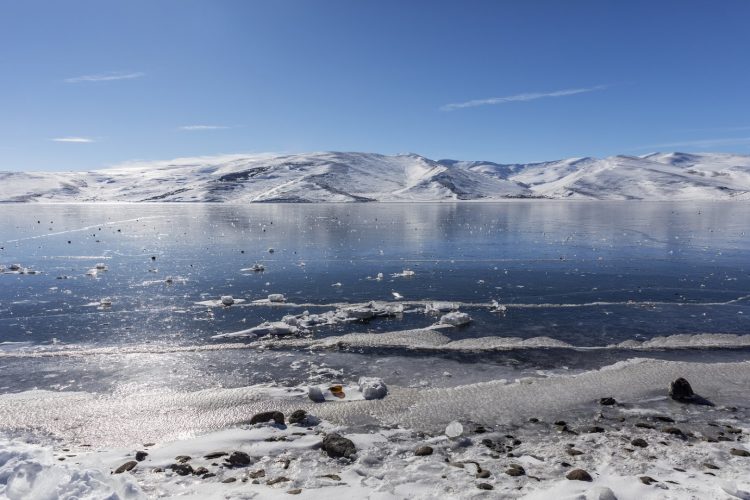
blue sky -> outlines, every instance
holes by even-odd
[[[706,1],[597,1],[277,0],[48,0],[0,0],[0,170],[65,170],[98,168],[129,160],[246,152],[365,151],[389,153],[415,152],[434,158],[484,159],[502,162],[525,162],[575,156],[647,153],[656,150],[750,152],[750,2],[744,0]]]

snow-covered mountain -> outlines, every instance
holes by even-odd
[[[391,156],[363,153],[324,152],[292,155],[230,155],[132,163],[117,167],[87,172],[0,172],[0,202],[216,202],[239,203],[262,202],[446,201],[451,200],[497,200],[514,198],[687,200],[692,199],[750,199],[750,155],[718,154],[655,153],[642,156],[615,156],[601,159],[579,158],[531,164],[501,164],[477,161],[433,160],[413,154]]]

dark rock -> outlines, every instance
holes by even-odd
[[[230,466],[245,466],[249,465],[252,461],[251,457],[247,453],[240,451],[234,451],[226,460]]]
[[[569,480],[586,481],[590,482],[593,480],[589,473],[582,469],[575,469],[569,472],[565,477]]]
[[[283,476],[274,479],[268,480],[266,484],[268,485],[272,485],[277,484],[282,482],[286,482],[290,481],[290,479]]]
[[[415,456],[425,456],[432,455],[433,453],[433,448],[427,445],[424,445],[419,447],[414,451]]]
[[[195,475],[202,476],[208,473],[209,472],[207,468],[201,466],[194,470],[193,473]]]
[[[332,458],[351,458],[356,452],[356,447],[352,441],[336,433],[332,433],[325,436],[322,442],[322,449]]]
[[[676,471],[681,472],[686,472],[686,470],[681,468],[676,467],[672,468]]]
[[[527,420],[531,423],[538,423],[540,421],[539,419],[535,417],[532,417]]]
[[[566,447],[566,453],[572,456],[578,456],[583,454],[584,452],[580,450],[576,449],[572,447],[568,447],[567,449]]]
[[[482,479],[489,478],[491,474],[490,473],[488,470],[482,470],[477,472],[476,477]]]
[[[113,473],[118,474],[126,472],[132,470],[135,466],[136,468],[137,462],[135,461],[128,461],[117,468]]]
[[[179,463],[185,463],[191,460],[191,457],[186,455],[180,455],[176,457],[175,456],[175,461]]]
[[[585,428],[585,432],[590,433],[601,433],[605,432],[605,429],[599,426],[593,426]]]
[[[150,447],[155,446],[155,443],[154,443],[148,442],[150,443],[144,443],[143,446],[146,447]]]
[[[236,481],[237,479],[234,477],[229,477],[224,479],[220,482],[225,483],[232,483]]]
[[[658,416],[653,417],[657,420],[668,423],[673,423],[676,421],[670,417],[658,415]]]
[[[303,410],[300,409],[293,412],[289,417],[289,423],[292,424],[301,424],[305,421],[307,417],[307,413]]]
[[[631,445],[634,446],[644,448],[648,446],[648,444],[644,439],[640,438],[636,438],[631,441]]]
[[[655,429],[655,426],[651,424],[644,422],[637,422],[635,425],[635,427],[647,429]]]
[[[746,450],[742,449],[733,448],[730,450],[730,454],[737,456],[744,457],[750,457],[750,453]]]
[[[158,473],[164,472],[164,469],[160,467],[157,467],[151,470],[153,471],[151,472]]]
[[[681,377],[670,383],[669,395],[672,399],[678,401],[682,402],[691,400],[695,394],[689,382]]]
[[[569,463],[562,461],[564,462],[560,462],[560,465],[563,467],[569,467],[573,466]]]
[[[554,422],[554,425],[559,426],[566,426],[567,424],[567,422],[563,420],[559,420]]]
[[[642,483],[646,485],[650,485],[655,482],[659,482],[653,478],[649,476],[640,476],[639,478]]]
[[[480,483],[476,485],[479,489],[486,490],[493,490],[494,488],[491,484],[485,483]]]
[[[335,481],[341,481],[341,477],[339,475],[335,474],[325,474],[327,475],[322,475],[318,477],[331,479]]]
[[[666,433],[678,436],[684,436],[684,434],[682,430],[676,427],[666,427],[661,430],[665,433]]]
[[[521,466],[517,464],[511,464],[507,470],[506,469],[506,474],[507,474],[513,477],[517,477],[525,475],[526,473],[525,469]]]
[[[298,488],[294,489],[291,489],[286,492],[287,494],[296,495],[301,493],[302,491],[302,489]]]
[[[138,451],[135,453],[135,457],[136,461],[143,461],[148,455],[148,453],[144,451]]]
[[[484,438],[481,442],[483,445],[492,450],[499,453],[502,453],[506,451],[506,447],[502,442],[498,441],[494,441],[488,438]]]
[[[266,475],[265,470],[261,469],[258,470],[250,473],[248,475],[251,479],[255,479],[263,477]]]
[[[186,476],[193,473],[193,469],[191,465],[186,463],[177,463],[179,464],[174,464],[169,467],[177,474],[182,476]]]
[[[702,465],[707,468],[710,469],[714,470],[718,470],[721,469],[717,466],[711,463],[703,463]]]
[[[222,457],[228,455],[228,453],[224,451],[215,451],[217,452],[212,452],[204,456],[205,459],[211,460]]]
[[[285,422],[283,413],[278,411],[270,411],[266,412],[259,413],[253,416],[250,421],[250,425],[267,422],[273,420],[276,424],[280,425],[284,425]]]
[[[202,476],[201,475],[201,479],[206,479],[217,476],[216,475],[215,473],[208,472],[210,473],[207,473]]]
[[[617,403],[615,399],[611,397],[605,397],[600,399],[599,404],[605,406],[611,406],[616,404]]]

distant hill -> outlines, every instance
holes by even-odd
[[[478,161],[433,160],[414,154],[389,156],[369,153],[320,152],[288,155],[230,155],[132,163],[118,167],[86,172],[0,172],[0,202],[214,202],[237,203],[268,202],[325,202],[495,200],[527,198],[615,200],[701,200],[750,199],[750,155],[707,153],[657,153],[641,156],[616,156],[605,158],[578,158],[531,164],[502,164]]]

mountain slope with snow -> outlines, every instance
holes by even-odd
[[[716,154],[655,153],[638,157],[578,158],[531,164],[501,164],[477,161],[433,160],[414,154],[390,156],[366,153],[323,152],[291,155],[231,155],[129,163],[118,167],[87,172],[0,172],[0,202],[215,202],[238,203],[265,202],[325,202],[499,200],[512,198],[685,200],[692,199],[750,199],[750,155]]]

